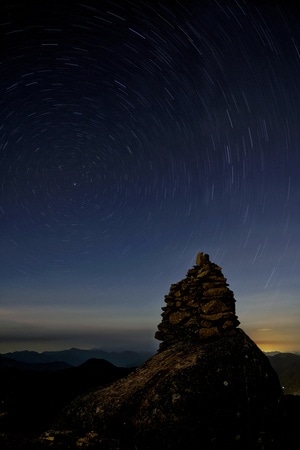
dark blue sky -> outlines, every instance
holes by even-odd
[[[171,283],[179,281],[193,264],[198,250],[208,253],[212,261],[222,266],[237,300],[237,312],[243,329],[265,350],[300,350],[299,249],[300,154],[299,150],[300,96],[300,10],[289,1],[122,1],[47,1],[3,0],[0,7],[0,155],[1,183],[0,230],[1,248],[0,298],[1,352],[24,348],[42,350],[74,346],[112,348],[156,348],[154,337],[165,295]]]

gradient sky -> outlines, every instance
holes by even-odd
[[[242,327],[263,350],[300,351],[300,246],[300,148],[300,10],[289,1],[192,1],[84,0],[80,1],[0,0],[0,163],[1,177],[0,236],[0,352],[25,349],[41,351],[73,347],[87,348],[155,350],[159,343],[153,338],[170,284],[180,281],[194,263],[198,251],[208,252],[211,260],[221,266],[235,295],[237,312]]]

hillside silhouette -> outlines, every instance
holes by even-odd
[[[1,379],[0,392],[1,405],[0,416],[0,431],[7,432],[34,432],[39,431],[48,426],[63,407],[77,396],[95,387],[106,385],[129,374],[134,369],[117,367],[108,361],[101,359],[91,359],[76,367],[70,367],[64,362],[57,362],[36,364],[24,363],[0,356],[0,375]]]
[[[278,375],[285,394],[300,395],[300,355],[289,353],[279,353],[275,355],[268,357],[273,367]]]
[[[124,367],[136,367],[152,356],[152,353],[148,352],[123,351],[117,352],[108,352],[101,349],[95,349],[97,348],[86,350],[87,349],[70,348],[72,349],[57,351],[45,351],[40,353],[35,351],[19,351],[6,353],[1,356],[3,356],[20,362],[34,364],[61,362],[67,363],[71,366],[77,366],[82,364],[89,359],[104,359],[117,366]]]

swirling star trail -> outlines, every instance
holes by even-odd
[[[300,351],[299,298],[300,156],[299,147],[300,9],[290,1],[160,1],[116,0],[71,2],[67,1],[3,0],[0,7],[0,79],[1,249],[0,300],[1,352],[25,349],[47,350],[71,346],[113,348],[155,348],[154,335],[164,297],[171,283],[179,281],[193,264],[197,251],[204,251],[223,269],[237,300],[237,311],[242,327],[265,350]]]

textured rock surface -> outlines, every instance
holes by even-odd
[[[201,253],[197,258],[197,265],[188,272],[187,278],[171,287],[170,293],[166,298],[167,305],[157,337],[163,341],[160,351],[127,377],[103,389],[93,391],[73,402],[63,413],[54,430],[50,431],[41,438],[41,445],[49,445],[53,448],[80,448],[149,450],[160,449],[184,450],[203,449],[238,449],[243,450],[266,449],[280,449],[278,433],[280,429],[282,392],[278,378],[268,359],[245,333],[236,327],[238,323],[235,313],[233,293],[229,289],[219,267],[209,261],[208,256]]]
[[[233,293],[229,288],[220,267],[213,263],[211,263],[207,254],[199,253],[196,260],[196,265],[187,272],[186,278],[179,282],[171,285],[169,294],[165,296],[165,301],[166,305],[163,309],[162,317],[162,321],[159,325],[155,337],[159,340],[163,341],[160,346],[161,350],[166,346],[182,340],[196,341],[222,337],[220,336],[237,327],[239,322],[235,314],[235,301]]]
[[[276,440],[276,430],[281,419],[280,412],[281,389],[277,377],[266,357],[242,330],[237,329],[229,336],[201,344],[183,342],[175,344],[154,356],[129,376],[101,390],[92,392],[73,403],[65,412],[57,428],[61,430],[73,430],[67,437],[77,444],[98,442],[99,448],[142,449],[231,449],[277,448],[270,446],[259,446],[260,441],[267,445]],[[49,434],[59,442],[64,434]]]

